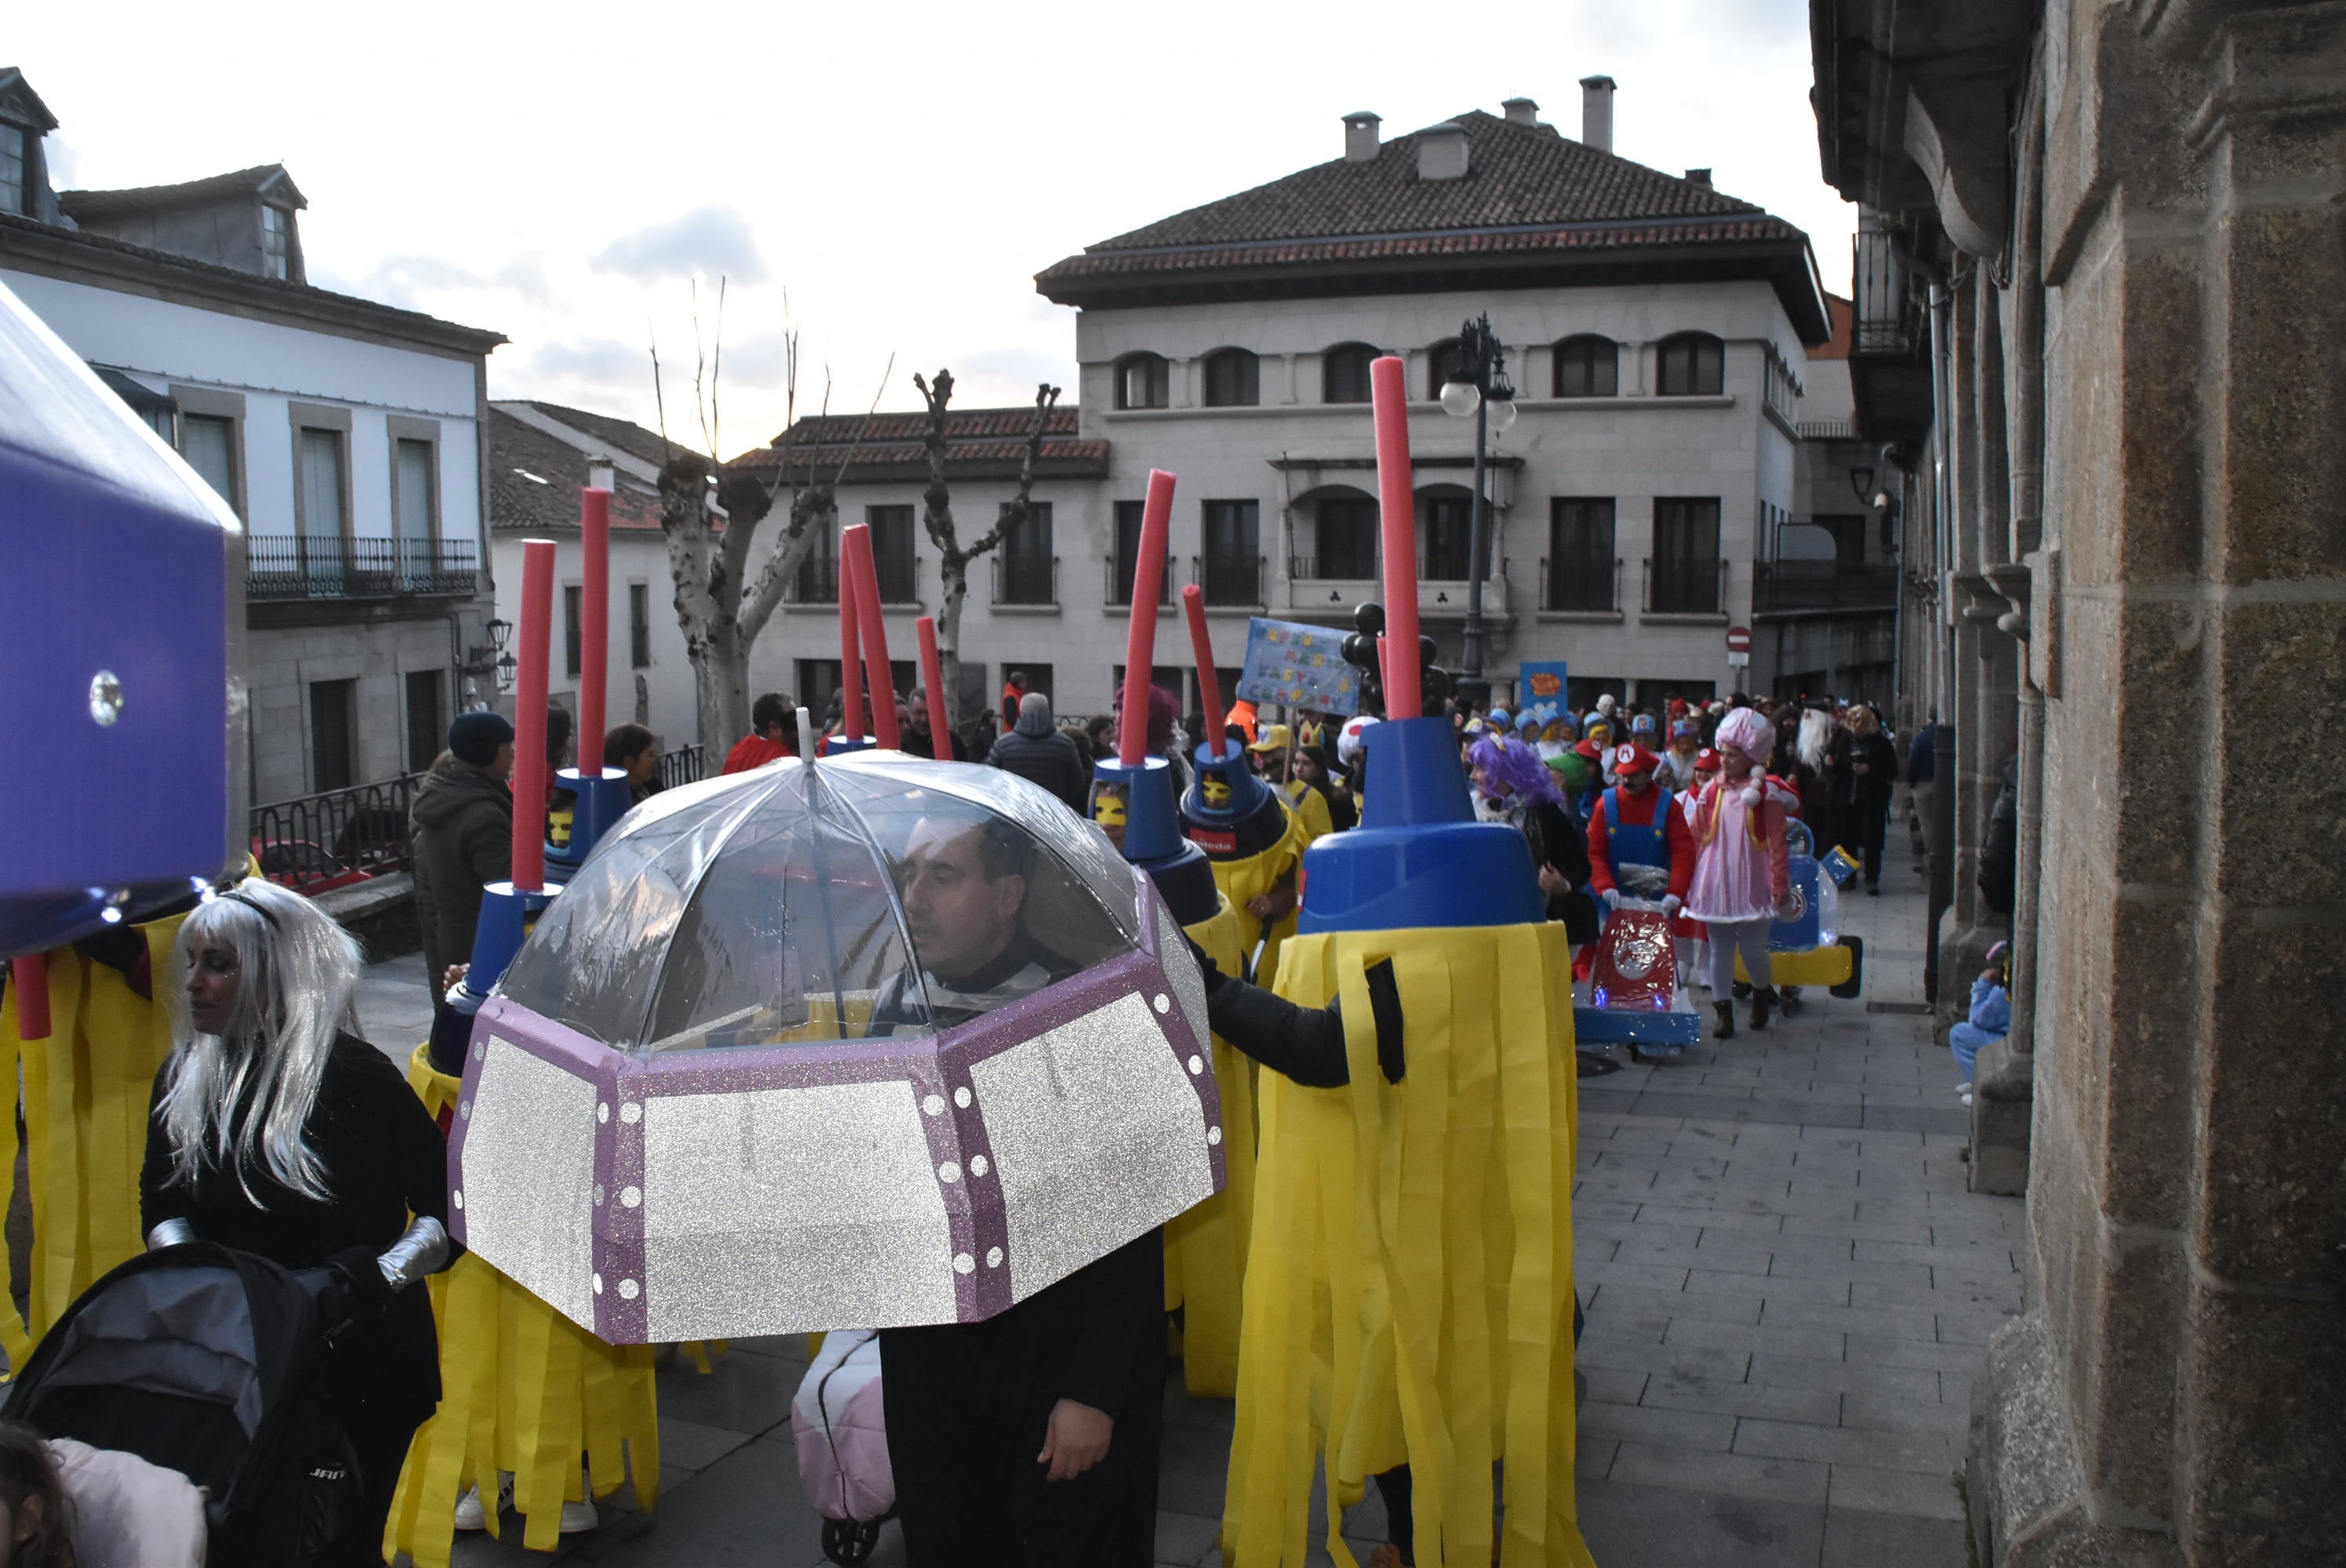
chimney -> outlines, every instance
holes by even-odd
[[[1684,178],[1687,183],[1706,188],[1710,188],[1712,185],[1712,170],[1708,167],[1687,168]]]
[[[1418,176],[1421,180],[1444,180],[1464,178],[1468,170],[1468,146],[1464,127],[1455,122],[1442,122],[1417,132]]]
[[[1345,128],[1345,160],[1352,162],[1374,161],[1379,155],[1381,117],[1370,111],[1358,111],[1342,117]]]
[[[1606,152],[1613,151],[1613,97],[1617,86],[1611,77],[1599,75],[1581,79],[1584,93],[1582,140],[1584,144]]]
[[[1504,100],[1502,106],[1505,119],[1512,124],[1535,127],[1538,106],[1535,100],[1519,97]]]

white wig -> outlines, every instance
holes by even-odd
[[[262,1167],[283,1186],[312,1198],[329,1198],[325,1167],[305,1135],[337,1033],[357,1028],[354,997],[362,965],[359,945],[310,900],[266,881],[254,879],[199,905],[178,930],[170,993],[177,1041],[160,1107],[171,1148],[172,1181],[192,1190],[205,1167],[233,1171],[248,1197],[260,1204],[250,1176]],[[237,957],[240,986],[234,1011],[220,1034],[194,1031],[185,985],[196,948],[226,948]]]
[[[1803,712],[1800,727],[1797,749],[1801,763],[1812,770],[1821,770],[1835,725],[1832,715],[1820,709],[1810,708]]]

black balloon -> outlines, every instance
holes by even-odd
[[[1356,608],[1354,619],[1357,631],[1372,640],[1385,631],[1384,611],[1381,604],[1373,602],[1364,602]]]

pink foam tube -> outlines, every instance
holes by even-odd
[[[862,673],[859,664],[859,639],[858,609],[849,583],[845,563],[842,560],[838,587],[841,624],[842,716],[842,733],[850,741],[860,741],[866,732],[862,701]]]
[[[1224,759],[1227,753],[1226,726],[1218,675],[1214,663],[1201,587],[1194,583],[1182,587],[1182,597],[1188,620],[1209,734],[1209,755],[1218,762]]]
[[[930,721],[933,750],[939,760],[952,760],[953,753],[948,712],[944,692],[943,672],[934,617],[923,616],[915,620],[921,668]]]
[[[1414,494],[1410,453],[1404,361],[1389,354],[1373,361],[1371,369],[1383,551],[1385,634],[1395,650],[1386,660],[1385,707],[1388,719],[1421,718],[1420,636],[1415,566]]]
[[[20,1041],[30,1042],[47,1038],[51,1033],[46,955],[36,953],[11,960],[13,987],[16,1003],[17,1031]]]
[[[603,761],[607,679],[609,588],[609,490],[593,486],[582,489],[581,682],[579,694],[578,766],[582,778],[599,778]]]
[[[1125,768],[1139,767],[1147,752],[1151,668],[1158,607],[1162,592],[1164,563],[1169,538],[1169,519],[1176,475],[1162,470],[1151,470],[1147,491],[1131,596],[1118,757]]]
[[[543,890],[548,770],[546,731],[552,596],[556,545],[550,540],[525,540],[520,620],[514,772],[511,880],[515,890],[526,892]]]
[[[882,614],[868,524],[847,525],[842,535],[842,565],[852,580],[859,630],[870,686],[874,735],[882,749],[901,749],[901,737]],[[842,580],[842,596],[848,592],[848,581]]]

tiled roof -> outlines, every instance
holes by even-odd
[[[587,481],[587,453],[493,405],[488,415],[491,519],[493,529],[531,531],[576,528],[579,520],[579,492]],[[630,475],[620,474],[610,511],[614,528],[656,531],[660,527],[658,497]]]
[[[1655,281],[1733,275],[1770,280],[1804,338],[1824,339],[1828,331],[1804,233],[1751,203],[1570,139],[1545,125],[1523,125],[1475,110],[1454,118],[1468,145],[1468,174],[1450,180],[1418,177],[1419,132],[1384,142],[1372,160],[1335,159],[1096,243],[1037,274],[1037,290],[1056,301],[1096,308],[1248,298],[1642,279]]]
[[[811,465],[821,477],[841,473],[840,483],[872,483],[926,478],[925,441],[927,416],[920,412],[871,415],[840,415],[801,418],[768,447],[743,453],[728,465],[762,473],[778,470],[787,446],[793,473]],[[946,415],[948,479],[1015,478],[1023,461],[1034,417],[1032,406],[951,410]],[[1049,412],[1036,471],[1040,477],[1093,477],[1106,473],[1109,447],[1106,441],[1074,439],[1078,427],[1076,407],[1062,403]]]
[[[521,400],[552,419],[606,443],[617,452],[657,464],[666,462],[670,455],[688,450],[678,443],[664,440],[658,433],[626,420],[538,400]]]
[[[97,220],[126,214],[199,204],[227,197],[253,194],[270,188],[295,208],[306,208],[306,201],[292,183],[281,164],[270,164],[175,184],[106,190],[68,190],[56,193],[60,211],[77,222]]]
[[[1828,292],[1825,297],[1831,328],[1831,337],[1825,344],[1810,348],[1807,354],[1810,359],[1849,359],[1853,341],[1853,301]]]

